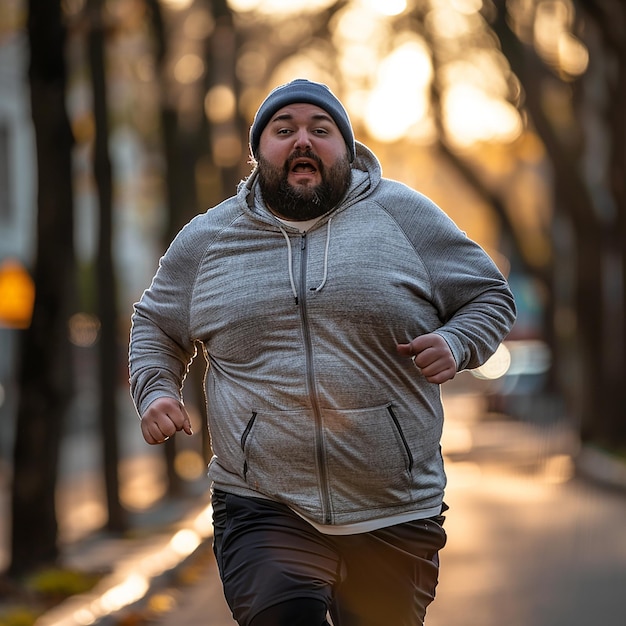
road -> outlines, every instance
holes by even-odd
[[[448,416],[443,445],[449,479],[446,501],[451,506],[446,522],[449,540],[441,555],[442,566],[437,596],[427,615],[426,626],[624,626],[626,622],[626,493],[607,490],[573,475],[571,456],[577,443],[560,424],[541,426],[492,416],[486,419],[478,400],[463,396],[447,398]],[[164,591],[150,601],[154,611],[149,623],[154,626],[234,626],[224,602],[214,563],[207,549],[207,556],[197,564],[188,584]]]
[[[533,425],[507,421],[483,422],[467,425],[471,439],[471,448],[451,454],[448,463],[449,484],[447,500],[451,507],[447,522],[449,544],[442,553],[442,566],[438,596],[428,615],[427,626],[625,626],[626,619],[626,494],[608,491],[574,476],[569,456],[575,445],[557,425],[540,429]]]

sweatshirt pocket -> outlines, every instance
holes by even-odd
[[[250,487],[269,496],[290,502],[307,503],[308,507],[317,505],[319,501],[319,491],[316,476],[315,434],[313,416],[307,411],[281,411],[277,412],[253,412],[240,438],[240,443],[243,454],[243,477]]]
[[[334,509],[346,511],[367,508],[386,508],[408,502],[411,492],[411,474],[414,462],[410,447],[399,418],[391,404],[382,406],[344,411],[324,411],[324,426],[329,487]]]

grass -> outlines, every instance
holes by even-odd
[[[69,597],[91,590],[100,579],[102,575],[61,568],[45,568],[19,581],[4,579],[0,582],[0,626],[33,626],[39,617],[45,612]]]

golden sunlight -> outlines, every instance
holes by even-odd
[[[212,123],[217,124],[226,122],[235,118],[236,110],[236,98],[231,86],[223,85],[216,85],[209,90],[205,98],[204,106],[206,116]]]
[[[589,61],[589,52],[582,42],[568,32],[562,32],[558,39],[557,47],[559,60],[561,66],[564,71],[571,76],[580,76],[586,71]]]
[[[345,45],[341,52],[338,62],[341,69],[342,75],[349,79],[366,80],[371,76],[372,68],[377,66],[378,62],[378,56],[376,50],[364,43],[350,43]]]
[[[534,25],[534,32],[535,44],[540,54],[549,62],[571,76],[578,76],[586,71],[589,59],[588,51],[584,44],[570,32],[573,19],[573,9],[571,2],[563,0],[553,0],[555,1],[539,4]]]
[[[451,0],[451,4],[454,9],[461,13],[466,14],[471,14],[479,12],[482,8],[483,4],[483,0]]]
[[[261,4],[262,0],[228,0],[228,4],[231,8],[233,10],[237,12],[246,12],[256,10],[260,4]]]
[[[267,15],[280,14],[282,15],[296,13],[313,12],[322,10],[333,4],[334,0],[228,0],[229,7],[237,12],[247,12],[256,11]]]
[[[144,596],[149,587],[146,577],[136,574],[131,574],[122,582],[109,590],[102,596],[101,601],[102,605],[105,610],[105,614],[114,612],[121,609]]]
[[[68,324],[70,341],[73,345],[81,347],[89,347],[95,345],[100,333],[100,321],[96,316],[86,313],[77,313],[71,316]]]
[[[194,450],[182,450],[175,455],[174,466],[175,470],[178,475],[185,480],[192,481],[198,479],[203,476],[206,470],[206,464],[201,454],[200,454]]]
[[[407,6],[406,0],[362,0],[366,6],[372,9],[379,14],[387,16],[396,16],[401,14],[406,10]]]
[[[344,43],[350,43],[359,42],[374,47],[390,35],[386,22],[380,20],[379,16],[369,10],[365,10],[362,8],[348,6],[336,16],[336,24],[334,28],[334,37],[338,42],[340,49]]]
[[[511,365],[511,353],[505,344],[500,344],[495,353],[481,366],[475,370],[470,371],[475,377],[484,379],[493,380],[500,378],[508,372]]]
[[[473,23],[470,19],[470,14],[460,12],[446,2],[436,2],[427,17],[426,22],[427,26],[439,40],[460,40],[472,32]]]
[[[506,99],[510,92],[510,86],[507,79],[510,72],[507,64],[500,53],[495,50],[485,50],[473,49],[466,52],[463,58],[448,62],[440,68],[439,78],[445,86],[450,86],[467,83],[471,84],[493,97]]]
[[[390,142],[398,140],[407,134],[410,129],[426,117],[428,112],[428,88],[432,75],[430,60],[423,46],[419,41],[413,40],[401,45],[379,65],[375,87],[369,98],[365,113],[365,123],[369,133],[372,137],[381,141]]]
[[[176,533],[169,543],[175,553],[181,556],[187,556],[193,552],[201,542],[201,538],[194,530],[188,529],[182,529]]]
[[[494,98],[476,86],[467,83],[449,86],[444,95],[443,103],[445,122],[446,127],[452,139],[459,145],[469,146],[473,143],[483,141],[494,141],[506,143],[510,143],[519,137],[524,129],[519,113],[515,107],[501,98]]]
[[[205,70],[205,65],[203,60],[197,54],[189,53],[180,58],[175,65],[174,70],[174,76],[177,81],[182,84],[191,84],[198,80],[203,74]]]
[[[193,4],[193,0],[164,0],[164,4],[168,5],[171,8],[177,10],[184,10],[189,8]]]

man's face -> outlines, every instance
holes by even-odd
[[[263,131],[260,138],[258,163],[259,181],[264,200],[270,209],[277,214],[288,219],[301,220],[313,219],[329,211],[341,200],[349,185],[351,177],[351,168],[346,145],[342,135],[332,118],[321,108],[310,104],[299,103],[289,105],[277,111]]]

